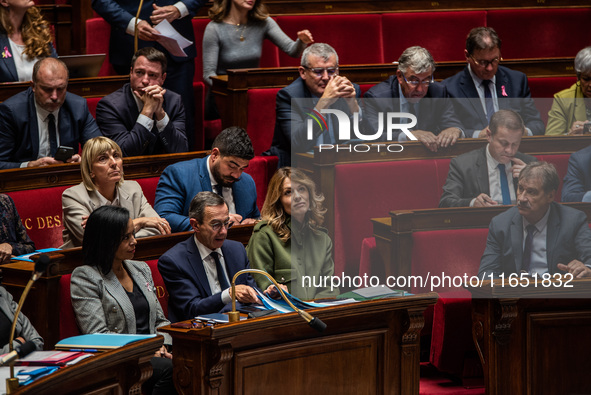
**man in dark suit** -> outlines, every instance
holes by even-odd
[[[435,153],[439,147],[446,147],[454,144],[462,135],[461,125],[453,113],[453,108],[447,97],[445,87],[433,81],[433,74],[435,70],[435,63],[430,53],[424,48],[415,46],[405,49],[398,61],[398,69],[395,75],[369,89],[364,95],[364,119],[366,128],[373,132],[380,130],[380,126],[385,129],[387,122],[385,113],[411,113],[416,116],[417,124],[412,129],[412,134],[428,148]],[[386,135],[386,140],[408,141],[408,135],[398,130],[393,132],[391,138]],[[408,119],[399,119],[395,122],[400,124],[409,123]]]
[[[544,135],[545,127],[531,97],[526,74],[498,65],[501,60],[501,41],[494,29],[490,27],[479,27],[471,30],[466,40],[465,56],[468,64],[464,70],[444,80],[448,95],[452,98],[456,115],[463,125],[466,137],[484,137],[486,128],[493,113],[500,109],[510,109],[519,113],[524,121],[530,135]]]
[[[562,194],[562,202],[591,202],[591,145],[570,155],[567,173],[564,179]]]
[[[518,183],[518,201],[516,206],[493,218],[490,225],[486,248],[482,257],[479,272],[480,277],[489,278],[498,276],[503,273],[507,276],[513,273],[523,273],[536,274],[540,279],[543,275],[567,272],[578,278],[591,276],[591,234],[585,213],[553,201],[559,182],[558,174],[553,165],[546,162],[532,162],[521,171]]]
[[[53,58],[45,58],[34,64],[32,86],[25,91],[17,94],[0,104],[0,169],[41,166],[64,163],[53,158],[59,146],[67,146],[73,148],[76,153],[65,161],[70,162],[80,162],[80,157],[77,153],[79,149],[87,140],[101,135],[100,131],[88,109],[86,99],[67,92],[68,72],[66,65],[60,60]]]
[[[206,2],[205,0],[144,0],[139,17],[138,30],[138,47],[153,46],[166,54],[168,61],[168,75],[164,87],[176,93],[180,94],[187,114],[187,125],[189,148],[193,148],[193,135],[194,125],[193,116],[194,102],[193,81],[195,70],[194,62],[196,55],[195,39],[191,19]],[[135,24],[139,1],[133,0],[92,0],[92,8],[111,25],[111,30],[109,50],[109,60],[118,74],[125,74],[129,72],[134,49],[133,43],[134,39]],[[154,26],[166,19],[186,40],[192,41],[191,45],[185,48],[186,57],[173,56],[162,46],[155,42],[158,31]]]
[[[488,146],[457,156],[451,160],[448,175],[438,207],[459,207],[463,206],[478,207],[495,206],[499,204],[515,204],[517,193],[517,180],[521,171],[527,163],[535,161],[534,157],[518,152],[519,147],[522,136],[525,132],[525,127],[522,119],[516,112],[509,110],[500,110],[493,115],[487,131]]]
[[[168,166],[161,175],[157,187],[154,207],[158,214],[169,222],[172,232],[190,231],[189,209],[190,203],[195,195],[202,191],[214,191],[223,197],[228,205],[232,222],[245,224],[252,223],[261,216],[256,205],[257,196],[255,184],[251,176],[242,172],[248,167],[249,161],[255,156],[249,136],[244,129],[237,127],[231,127],[222,131],[214,140],[211,154],[207,157],[181,162]]]
[[[163,53],[152,47],[144,47],[137,51],[133,58],[130,73],[130,82],[118,90],[99,101],[96,112],[97,122],[103,134],[118,143],[124,156],[149,155],[167,153],[186,152],[188,149],[185,131],[185,112],[181,98],[178,94],[162,87],[167,75],[166,71],[167,61]]]
[[[333,144],[341,142],[338,137],[336,124],[337,120],[329,114],[322,115],[327,124],[312,122],[312,137],[308,136],[308,121],[312,119],[311,114],[315,114],[318,120],[320,112],[325,109],[334,109],[342,111],[352,120],[352,114],[359,111],[357,100],[361,94],[359,86],[351,82],[344,76],[339,75],[337,53],[330,45],[322,43],[315,43],[306,48],[303,52],[299,69],[299,78],[289,85],[278,92],[276,100],[276,119],[273,139],[270,153],[279,157],[278,167],[291,166],[291,152],[307,152],[317,145],[324,144]]]
[[[241,243],[226,239],[228,229],[231,225],[228,208],[222,197],[212,192],[199,192],[191,202],[190,209],[190,222],[195,235],[176,245],[159,258],[158,267],[169,293],[169,320],[173,322],[190,319],[202,314],[216,313],[227,309],[232,299],[230,284],[233,277],[240,270],[249,268],[249,263],[245,249]],[[256,303],[258,299],[255,289],[255,283],[250,275],[240,275],[236,281],[236,299],[242,303]]]

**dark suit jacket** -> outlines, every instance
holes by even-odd
[[[585,213],[570,207],[565,206],[552,201],[550,208],[550,212],[547,224],[547,240],[546,244],[549,274],[560,273],[557,263],[567,264],[574,259],[578,259],[587,266],[591,266],[591,234]],[[516,206],[493,218],[490,224],[486,247],[480,263],[479,277],[485,276],[487,278],[492,273],[495,277],[502,273],[506,275],[519,272],[522,266],[523,242],[523,220]]]
[[[156,128],[155,121],[153,130],[149,130],[136,122],[139,115],[138,108],[128,82],[123,87],[100,100],[97,106],[96,115],[97,122],[103,134],[118,143],[122,150],[124,156],[149,155],[167,153],[186,152],[188,148],[185,130],[185,113],[181,98],[177,93],[167,90],[164,96],[163,108],[169,118],[169,122],[163,131],[159,133]]]
[[[540,115],[533,102],[527,80],[527,76],[523,73],[499,66],[496,75],[496,86],[499,109],[508,109],[513,110],[520,114],[526,126],[531,130],[534,135],[544,135],[545,127]],[[489,124],[485,114],[475,86],[467,66],[464,70],[451,77],[447,78],[443,82],[447,89],[447,94],[451,97],[457,118],[463,124],[466,135],[471,138],[474,131],[483,129]]]
[[[202,314],[216,313],[223,310],[225,306],[221,298],[221,293],[212,294],[200,254],[192,235],[189,239],[179,243],[161,256],[158,262],[158,267],[169,293],[168,309],[170,322],[175,322],[190,319]],[[241,243],[227,239],[221,248],[230,281],[239,270],[249,268],[249,263],[245,249]],[[236,284],[244,284],[256,288],[255,282],[250,275],[241,275],[236,279]]]
[[[0,169],[17,168],[24,162],[38,159],[39,147],[39,138],[38,125],[33,91],[29,87],[27,90],[17,94],[0,104]],[[90,113],[85,98],[67,92],[65,100],[59,112],[58,122],[60,145],[72,147],[77,152],[79,147],[84,145],[86,141],[101,134],[96,122]]]
[[[194,196],[201,191],[212,191],[211,183],[207,169],[207,163],[208,157],[181,162],[168,166],[161,175],[157,186],[154,209],[171,224],[172,233],[191,230],[188,214],[190,203]],[[257,196],[255,183],[250,175],[243,173],[239,181],[233,184],[232,189],[236,212],[244,218],[259,218],[260,214],[256,204]]]
[[[312,108],[314,108],[317,100],[312,94],[306,86],[304,80],[299,77],[294,82],[279,91],[276,98],[276,117],[274,133],[271,149],[271,153],[279,157],[279,167],[287,166],[291,166],[291,152],[306,152],[312,149],[316,144],[316,140],[322,131],[319,125],[314,122],[313,125],[314,140],[307,140],[307,121],[311,117],[306,113],[310,113]],[[351,113],[345,100],[339,98],[330,108],[341,110],[351,116]],[[361,96],[360,88],[357,84],[353,84],[356,91],[356,99]],[[296,101],[292,103],[292,99],[301,99]],[[327,118],[328,114],[322,115]],[[292,104],[294,110],[292,113]]]
[[[564,179],[562,193],[562,202],[581,202],[586,192],[591,190],[591,146],[587,147],[570,155],[567,173]]]
[[[6,34],[0,34],[0,52],[4,52],[4,48],[8,48],[13,56],[5,58],[0,58],[0,82],[12,82],[19,81],[18,75],[14,60],[14,54],[12,52],[8,38]],[[55,50],[51,44],[49,45],[51,53],[50,57],[57,58],[57,54]]]
[[[412,129],[430,131],[436,135],[443,130],[452,127],[462,128],[461,124],[455,117],[451,103],[448,99],[445,87],[439,83],[436,82],[429,85],[426,95],[419,101],[417,121],[417,125]],[[372,87],[364,95],[363,107],[365,128],[372,132],[376,132],[379,128],[379,117],[378,113],[383,113],[382,120],[382,128],[386,129],[385,113],[392,112],[400,112],[400,96],[398,80],[394,74],[386,80]],[[392,134],[392,140],[396,142],[401,131],[396,129]],[[382,141],[386,140],[386,134],[383,133]],[[406,123],[408,120],[402,120],[400,123]]]
[[[133,53],[133,36],[126,33],[126,29],[131,19],[135,17],[140,2],[136,0],[92,0],[92,8],[111,25],[111,30],[109,50],[109,58],[111,63],[116,66],[129,67]],[[176,62],[192,61],[196,56],[195,42],[194,33],[191,20],[201,6],[205,5],[206,0],[183,0],[190,14],[187,17],[175,20],[170,24],[184,37],[194,43],[185,49],[187,58],[171,57]],[[151,23],[149,18],[153,11],[153,4],[155,3],[159,6],[173,5],[179,0],[145,0],[140,13],[140,19],[144,20]],[[138,48],[153,46],[165,53],[169,53],[164,48],[155,42],[138,40]]]
[[[490,196],[490,190],[486,154],[486,145],[485,147],[465,153],[456,157],[451,160],[448,174],[445,185],[443,187],[443,193],[440,200],[439,207],[456,207],[469,206],[471,200],[480,194],[485,193]],[[517,152],[516,157],[526,163],[536,161],[535,157]],[[515,190],[517,190],[517,178],[513,179]]]

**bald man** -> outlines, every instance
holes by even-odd
[[[86,99],[67,92],[68,78],[69,74],[66,65],[56,58],[45,58],[34,64],[32,85],[25,91],[17,94],[0,104],[0,169],[27,167],[35,167],[62,163],[64,162],[53,158],[61,145],[73,148],[74,154],[68,158],[62,158],[67,162],[80,162],[79,146],[83,146],[86,141],[101,134],[99,129],[88,109]]]

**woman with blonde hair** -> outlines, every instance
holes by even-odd
[[[212,21],[208,24],[204,32],[203,43],[203,80],[208,86],[212,85],[211,76],[226,75],[228,69],[249,68],[255,68],[259,67],[264,38],[267,38],[284,52],[293,57],[299,57],[307,45],[314,42],[312,35],[308,30],[297,31],[297,41],[292,40],[281,29],[275,21],[270,17],[262,0],[215,0],[209,12],[209,16]],[[206,119],[219,119],[211,91],[208,94],[206,105]]]
[[[339,295],[339,290],[328,287],[315,288],[303,282],[303,275],[315,280],[317,285],[319,277],[332,276],[334,272],[334,263],[332,257],[332,242],[325,229],[321,227],[326,210],[322,206],[324,197],[316,192],[316,187],[313,181],[298,169],[287,167],[279,168],[270,181],[267,194],[262,211],[263,220],[256,225],[247,248],[247,252],[251,267],[266,271],[280,283],[285,284],[293,295],[306,300]],[[263,290],[271,283],[261,275],[254,275],[259,287]]]
[[[167,221],[159,216],[146,199],[139,184],[135,181],[124,181],[123,174],[122,151],[118,144],[102,135],[87,141],[82,152],[80,166],[83,180],[80,184],[65,190],[62,196],[62,202],[64,226],[63,237],[64,244],[61,248],[68,248],[81,245],[87,218],[98,207],[109,205],[124,207],[130,212],[136,238],[172,233]]]
[[[57,57],[57,54],[51,43],[52,39],[49,25],[43,18],[33,0],[0,0],[0,49],[1,53],[0,64],[0,82],[27,81],[32,79],[33,67],[37,60],[46,57]]]

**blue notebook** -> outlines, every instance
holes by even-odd
[[[137,341],[155,337],[156,334],[143,335],[133,334],[109,334],[97,333],[70,337],[62,340],[57,343],[55,347],[57,350],[82,349],[88,349],[105,350],[118,348]]]

